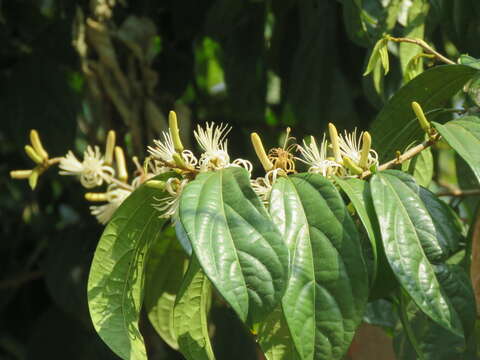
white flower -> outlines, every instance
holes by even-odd
[[[230,163],[230,158],[227,151],[227,141],[225,138],[231,129],[228,125],[221,124],[220,126],[217,126],[213,123],[207,123],[205,129],[198,125],[196,131],[194,131],[194,135],[199,145],[204,151],[200,158],[199,164],[200,166],[200,171],[216,170],[227,167]]]
[[[163,131],[162,133],[164,140],[154,140],[155,147],[148,146],[148,151],[153,157],[153,158],[161,163],[168,163],[172,164],[176,162],[173,157],[176,152],[174,146],[172,138],[170,131],[168,132]],[[195,167],[197,165],[198,161],[192,152],[188,150],[184,150],[181,155],[187,166]],[[162,165],[157,167],[155,174],[159,174],[171,171],[171,167],[166,166]]]
[[[318,147],[314,137],[312,135],[310,144],[307,144],[303,139],[303,147],[299,145],[297,147],[300,151],[304,159],[296,157],[296,159],[308,165],[309,167],[309,172],[315,173],[319,173],[325,176],[329,175],[331,170],[335,168],[341,168],[341,165],[332,160],[327,159],[327,153],[328,143],[324,134],[321,145],[320,146],[320,150]]]
[[[260,177],[254,180],[251,180],[251,185],[254,191],[260,198],[266,207],[268,204],[270,195],[272,187],[280,173],[281,174],[285,173],[283,169],[277,168],[270,171],[266,173],[265,177]]]
[[[152,205],[155,209],[161,212],[160,218],[168,218],[172,217],[174,223],[175,221],[175,216],[177,212],[178,208],[180,195],[183,189],[188,182],[188,180],[186,179],[181,180],[177,178],[169,178],[166,183],[165,188],[166,193],[163,197],[159,198],[154,198],[158,203]]]
[[[344,130],[344,136],[339,135],[339,143],[341,155],[344,156],[349,157],[354,163],[358,164],[360,160],[361,156],[362,144],[363,132],[360,133],[359,137],[357,137],[356,132],[356,127],[353,132],[349,134]],[[378,155],[375,151],[371,149],[368,154],[367,167],[368,169],[373,165],[378,165]]]
[[[163,131],[162,133],[163,137],[163,141],[161,140],[153,140],[155,147],[148,146],[148,152],[156,159],[165,162],[174,163],[173,154],[175,153],[175,149],[170,131],[167,132]]]
[[[80,177],[81,184],[86,188],[91,188],[102,185],[103,181],[114,176],[114,170],[111,166],[104,165],[104,160],[102,155],[98,146],[92,147],[89,145],[84,153],[84,159],[81,163],[71,151],[69,151],[66,156],[61,159],[59,166],[62,171],[58,172],[62,175],[75,175]]]
[[[110,220],[116,210],[121,204],[131,193],[130,191],[118,188],[115,188],[115,185],[111,185],[113,186],[107,191],[107,197],[108,203],[103,205],[95,206],[90,206],[91,214],[95,216],[100,223],[105,224]]]

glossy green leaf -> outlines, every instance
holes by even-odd
[[[381,241],[378,226],[376,222],[376,218],[368,182],[354,178],[346,179],[336,178],[335,181],[346,194],[352,203],[368,235],[372,249],[374,261],[374,270],[373,279],[376,279],[377,267],[377,243]]]
[[[387,103],[371,125],[371,132],[373,143],[373,148],[378,152],[381,161],[388,160],[394,156],[396,150],[402,150],[415,141],[422,141],[424,133],[420,127],[410,105],[412,101],[417,101],[422,107],[425,112],[438,108],[446,104],[463,86],[479,72],[469,66],[461,65],[442,65],[427,70],[403,86]]]
[[[187,360],[215,360],[209,337],[207,316],[211,300],[211,286],[209,281],[200,267],[195,257],[192,257],[189,267],[177,296],[174,311],[174,327],[179,347],[180,350]]]
[[[259,321],[274,309],[280,301],[285,289],[288,272],[288,251],[281,236],[259,199],[250,186],[249,174],[242,168],[233,167],[214,172],[201,174],[185,187],[180,200],[179,217],[196,255],[203,269],[216,288],[237,313],[243,322],[248,319],[254,323]]]
[[[278,306],[259,326],[257,337],[257,341],[264,353],[267,360],[294,360],[298,359],[298,355],[292,340],[291,334],[289,329],[281,306]]]
[[[446,141],[469,165],[475,174],[480,183],[480,118],[472,116],[465,116],[465,117],[451,121],[443,125],[435,122],[432,122],[434,126]]]
[[[290,177],[278,179],[273,186],[270,198],[270,212],[273,220],[279,228],[290,250],[291,262],[291,272],[286,292],[282,300],[285,317],[301,359],[341,359],[347,350],[363,315],[367,301],[369,284],[358,232],[339,193],[330,181],[317,174],[299,174]]]
[[[168,227],[163,233],[162,241],[154,245],[149,255],[147,264],[145,290],[145,307],[149,320],[162,339],[172,348],[178,349],[178,346],[173,326],[173,312],[176,297],[181,285],[187,260],[186,254],[180,246],[176,239],[172,228]]]
[[[151,206],[154,196],[158,196],[159,190],[141,186],[125,200],[115,213],[105,229],[96,249],[91,268],[88,283],[88,299],[91,318],[97,332],[107,345],[118,355],[124,359],[146,359],[145,346],[138,325],[143,298],[144,272],[150,245],[159,241],[161,237],[161,229],[165,223],[166,219],[160,219],[156,210]],[[172,175],[168,173],[157,177],[163,179]]]
[[[386,257],[377,220],[370,189],[370,186],[368,182],[356,178],[346,179],[335,178],[340,187],[346,194],[352,203],[366,231],[371,242],[374,262],[374,272],[372,278],[373,281],[371,285],[370,299],[375,299],[387,296],[389,292],[393,290],[398,284]]]
[[[424,246],[427,256],[431,262],[441,262],[446,260],[459,249],[459,244],[462,239],[462,227],[458,218],[454,211],[446,203],[442,201],[432,192],[416,183],[413,177],[400,171],[394,170],[386,170],[384,173],[392,175],[396,177],[409,187],[417,196],[416,201],[420,200],[430,216],[430,220],[435,230],[436,245],[432,237],[425,237],[425,233],[422,237]],[[440,248],[432,252],[426,249]],[[411,217],[415,217],[415,212],[411,212]]]
[[[449,300],[441,288],[434,271],[433,265],[429,262],[429,258],[440,259],[444,254],[442,247],[436,240],[436,229],[428,212],[422,202],[412,189],[398,178],[390,173],[376,173],[371,180],[371,189],[375,208],[379,222],[386,255],[392,269],[403,287],[423,312],[440,325],[456,334],[461,334],[461,327],[458,317]]]
[[[402,170],[406,171],[412,175],[418,184],[424,187],[428,187],[432,179],[434,170],[434,165],[432,153],[430,147],[421,152],[412,159],[406,162],[402,163]]]

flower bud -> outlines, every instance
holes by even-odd
[[[274,166],[270,160],[269,160],[264,148],[261,140],[258,134],[254,132],[254,133],[251,134],[251,139],[255,152],[266,172],[272,170]]]
[[[32,170],[13,170],[15,171],[10,171],[10,177],[13,179],[25,179],[29,178],[32,173]]]
[[[174,148],[176,152],[181,153],[184,149],[183,145],[180,138],[178,125],[176,113],[174,111],[170,111],[169,114],[169,125],[170,133],[172,137],[172,141],[174,145]]]
[[[359,167],[363,169],[366,169],[368,165],[368,158],[371,148],[371,137],[369,133],[364,131],[362,139],[362,148],[360,154]]]
[[[48,159],[48,154],[43,147],[38,133],[36,130],[32,129],[30,132],[30,140],[33,147],[36,152],[40,157],[43,161]]]
[[[422,129],[428,134],[429,134],[431,129],[431,125],[430,124],[426,118],[422,108],[421,107],[417,102],[412,102],[411,105],[414,112],[417,117],[417,118]]]
[[[118,179],[125,182],[128,180],[128,175],[124,153],[122,148],[116,145],[115,150],[115,158],[117,166],[118,174]]]
[[[33,147],[29,145],[25,145],[24,149],[29,158],[35,162],[37,164],[42,164],[43,162],[43,160]]]
[[[335,161],[340,164],[342,163],[342,159],[340,149],[337,130],[334,124],[330,123],[328,124],[330,140]]]
[[[116,140],[116,134],[114,130],[110,130],[107,135],[106,147],[105,154],[105,164],[109,166],[111,166],[113,162],[113,158]]]
[[[90,193],[90,192],[85,194],[85,198],[87,201],[94,202],[104,202],[108,201],[108,198],[106,193]]]

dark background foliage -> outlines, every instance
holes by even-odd
[[[0,244],[0,359],[106,359],[115,358],[93,331],[89,319],[86,301],[86,281],[93,252],[102,229],[90,215],[80,187],[72,178],[59,177],[53,170],[42,176],[37,190],[31,192],[26,182],[10,181],[9,170],[32,167],[22,150],[31,128],[38,129],[50,154],[61,156],[69,150],[83,151],[86,144],[102,144],[107,129],[115,129],[131,155],[145,156],[145,148],[165,127],[165,116],[170,109],[176,110],[185,131],[205,121],[227,122],[233,126],[229,146],[233,157],[255,158],[248,137],[252,130],[259,131],[268,147],[279,144],[279,136],[286,126],[291,126],[298,140],[308,134],[321,134],[330,120],[340,128],[367,128],[386,99],[402,85],[399,61],[392,56],[392,72],[385,80],[381,91],[376,91],[371,77],[361,78],[373,44],[385,31],[402,36],[406,30],[388,19],[387,10],[379,0],[296,0],[207,0],[117,1],[111,16],[95,13],[105,1],[55,0],[1,0],[0,8]],[[475,0],[431,0],[425,33],[440,51],[452,56],[462,53],[480,57],[480,7]],[[255,352],[251,340],[232,314],[213,313],[212,318],[220,337],[236,333],[238,343],[222,349],[222,338],[215,341],[219,358],[251,358]],[[146,322],[144,330],[152,359],[173,359],[181,357],[161,342]],[[87,27],[87,53],[82,55],[73,42],[82,31],[81,24]],[[89,28],[87,17],[102,25],[108,30],[100,35]]]

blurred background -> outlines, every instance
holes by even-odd
[[[0,353],[0,359],[116,359],[95,334],[89,320],[86,298],[86,283],[89,267],[96,244],[103,229],[90,214],[80,185],[71,178],[60,177],[54,169],[43,175],[35,192],[30,190],[26,181],[11,181],[8,174],[11,169],[29,169],[33,165],[23,152],[31,128],[38,130],[51,156],[63,156],[69,149],[81,155],[87,144],[103,145],[106,132],[113,128],[129,156],[145,157],[147,146],[165,129],[168,110],[176,110],[182,129],[184,142],[194,148],[191,129],[207,121],[228,122],[233,128],[228,141],[231,157],[255,158],[248,136],[252,130],[260,132],[266,147],[277,146],[285,126],[291,126],[298,141],[308,134],[321,135],[328,122],[334,122],[339,129],[367,128],[386,100],[405,82],[401,63],[391,55],[391,72],[384,80],[374,76],[362,77],[372,47],[384,32],[427,38],[441,52],[453,58],[461,52],[480,57],[480,9],[476,0],[276,0],[34,0],[0,0]],[[214,341],[219,359],[255,359],[255,345],[228,309],[217,309],[212,318],[216,329]],[[180,355],[163,343],[145,321],[143,327],[151,359],[181,359]],[[225,348],[222,337],[236,340]]]

